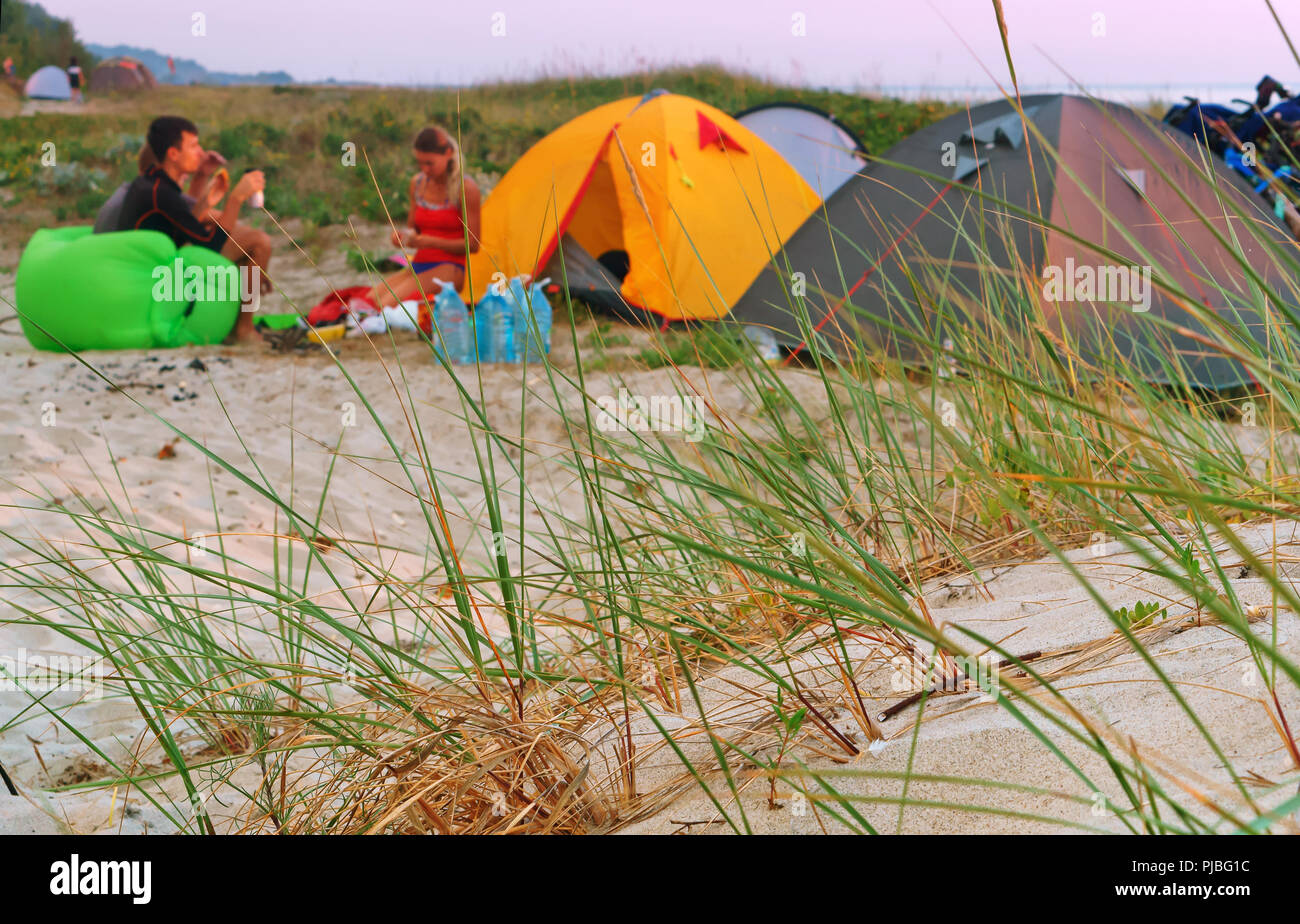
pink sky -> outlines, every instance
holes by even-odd
[[[208,7],[204,0],[41,0],[49,12],[72,19],[82,40],[106,44],[133,44],[196,60],[211,70],[286,70],[299,80],[335,79],[391,83],[465,83],[543,73],[618,72],[653,64],[717,61],[803,84],[867,89],[895,85],[992,89],[980,61],[1003,81],[1006,69],[989,0],[750,0],[455,0],[451,3],[396,0],[373,4],[327,0],[223,0]],[[1060,66],[1089,88],[1128,86],[1191,88],[1252,85],[1265,70],[1287,83],[1300,84],[1300,70],[1261,0],[1004,0],[1013,49],[1022,83],[1069,88]],[[1300,42],[1300,5],[1294,0],[1274,0],[1284,23]],[[192,11],[206,12],[206,36],[191,35]],[[492,36],[493,16],[504,13],[505,36]],[[807,35],[791,34],[794,14],[803,14]],[[1104,35],[1094,36],[1094,14],[1104,14]]]

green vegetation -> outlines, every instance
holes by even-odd
[[[645,367],[650,369],[675,366],[691,366],[723,369],[732,367],[742,361],[744,353],[748,350],[735,329],[706,325],[701,326],[688,332],[670,331],[662,334],[655,345],[639,352],[635,358]]]
[[[1151,624],[1155,618],[1164,608],[1160,604],[1150,601],[1140,601],[1131,608],[1127,607],[1121,607],[1115,610],[1116,620],[1125,628],[1131,630]]]
[[[109,695],[133,703],[169,763],[127,764],[91,742],[105,778],[78,785],[131,785],[184,831],[215,830],[211,817],[190,808],[216,789],[249,805],[223,828],[284,832],[599,832],[627,826],[683,793],[702,792],[729,830],[754,831],[756,806],[801,799],[818,824],[865,832],[892,831],[929,807],[969,813],[972,831],[990,814],[1072,829],[1181,833],[1270,831],[1300,805],[1295,768],[1260,782],[1222,740],[1233,729],[1200,713],[1149,637],[1165,628],[1215,623],[1233,636],[1257,687],[1240,709],[1273,719],[1265,749],[1295,752],[1287,708],[1300,668],[1280,647],[1276,615],[1300,602],[1274,557],[1240,539],[1244,520],[1292,521],[1300,505],[1296,441],[1271,438],[1263,451],[1246,451],[1218,407],[1133,379],[1124,361],[1089,358],[1052,339],[1031,279],[1000,273],[991,259],[977,291],[990,326],[960,329],[951,348],[905,331],[939,368],[951,357],[961,374],[908,374],[869,348],[838,358],[815,354],[795,379],[713,327],[661,335],[625,369],[597,375],[571,327],[573,361],[538,365],[519,402],[559,423],[559,444],[499,428],[475,394],[475,369],[446,367],[460,394],[454,437],[408,382],[409,351],[366,356],[387,366],[403,413],[384,417],[358,388],[355,402],[392,449],[387,459],[349,453],[345,432],[313,435],[332,460],[319,491],[277,488],[250,457],[217,455],[177,423],[163,421],[225,484],[275,507],[269,570],[240,559],[218,521],[201,560],[184,532],[140,527],[128,491],[108,472],[99,500],[34,495],[14,503],[67,521],[56,535],[4,534],[27,552],[0,567],[0,583],[19,623],[49,628],[107,661]],[[1223,768],[1211,795],[1197,802],[1201,781],[1071,700],[1072,662],[958,625],[937,626],[923,607],[926,588],[960,575],[979,583],[1001,564],[1049,556],[1121,631],[1082,650],[1119,654],[1148,671],[1151,692],[1184,720]],[[884,682],[895,658],[930,664],[984,653],[1020,673],[984,708],[1001,709],[1071,773],[1071,788],[1015,786],[999,780],[879,770],[854,758],[883,733],[875,704],[897,696]],[[682,397],[737,389],[749,412],[706,415],[698,442],[670,432],[613,432],[593,425],[599,396],[637,388],[649,365]],[[427,530],[415,542],[379,542],[370,534],[331,535],[324,516],[346,485],[335,470],[368,471],[385,464]],[[1300,362],[1280,341],[1269,355],[1211,314],[1207,349],[1233,350],[1262,384],[1253,400],[1278,435],[1300,428]],[[1110,608],[1108,590],[1071,556],[1097,532],[1114,538],[1147,577],[1167,588],[1162,601]],[[440,463],[440,447],[453,437],[476,447],[473,490]],[[1228,575],[1244,566],[1265,580],[1271,601],[1246,606]],[[921,267],[912,283],[949,313],[937,269]],[[0,729],[38,712],[71,723],[66,708],[37,697]],[[918,785],[952,784],[960,794],[938,805],[908,793]],[[1025,816],[1006,797],[1048,797],[1049,811]],[[1273,300],[1255,305],[1278,330],[1289,323]],[[394,570],[395,558],[423,563],[414,576]],[[828,703],[845,710],[847,726],[826,719]],[[1170,380],[1180,382],[1179,358],[1167,351]],[[205,745],[187,748],[183,726]],[[84,537],[71,557],[65,535]]]
[[[78,115],[44,114],[0,119],[0,185],[13,192],[5,233],[22,242],[58,209],[76,213],[82,191],[38,186],[43,142],[54,141],[59,163],[105,172],[114,185],[134,174],[136,156],[149,120],[162,112],[185,113],[199,124],[202,143],[224,153],[234,172],[260,167],[267,172],[269,209],[280,218],[300,217],[320,226],[342,223],[350,216],[386,223],[388,209],[404,209],[407,183],[413,171],[409,145],[420,128],[437,122],[459,132],[468,170],[487,190],[536,141],[568,120],[600,104],[658,87],[690,95],[730,112],[775,99],[797,99],[831,109],[876,151],[952,111],[950,104],[902,102],[780,86],[718,69],[655,72],[615,78],[550,80],[452,90],[353,89],[330,87],[161,87],[152,94],[97,101]],[[344,165],[345,144],[355,145],[355,166]]]
[[[178,419],[157,418],[206,468],[211,496],[229,491],[274,511],[264,567],[248,564],[219,517],[200,558],[186,529],[143,527],[119,472],[102,471],[98,498],[15,492],[12,505],[60,526],[36,537],[26,523],[0,533],[24,553],[0,565],[8,622],[47,630],[106,661],[108,696],[139,713],[154,762],[123,759],[96,744],[74,709],[41,695],[0,722],[0,734],[39,714],[84,740],[105,772],[85,785],[130,787],[185,832],[215,831],[207,796],[245,800],[222,828],[287,833],[609,832],[636,823],[682,794],[703,794],[726,830],[755,831],[755,808],[799,798],[818,825],[867,833],[901,831],[917,812],[964,812],[974,832],[990,816],[1075,830],[1194,833],[1279,831],[1299,805],[1300,758],[1288,710],[1300,672],[1279,641],[1278,612],[1300,610],[1300,597],[1276,557],[1241,539],[1243,523],[1295,521],[1300,491],[1300,368],[1292,340],[1279,337],[1269,352],[1208,311],[1204,348],[1238,357],[1261,385],[1252,400],[1271,429],[1266,446],[1250,449],[1220,406],[1194,399],[1178,357],[1151,334],[1172,387],[1136,381],[1125,361],[1083,355],[1055,336],[1030,277],[1002,272],[990,256],[974,291],[954,293],[931,264],[908,281],[942,319],[978,308],[989,325],[953,329],[953,344],[899,329],[929,360],[910,370],[865,345],[846,356],[813,355],[794,373],[771,365],[723,329],[645,332],[650,345],[619,363],[585,349],[577,326],[560,326],[574,357],[528,369],[513,430],[478,395],[475,369],[446,367],[426,341],[417,357],[391,343],[360,361],[385,363],[400,414],[384,414],[331,353],[363,419],[384,435],[384,457],[350,452],[346,432],[292,436],[324,450],[328,468],[318,486],[274,483],[251,448],[223,457]],[[474,171],[494,176],[545,131],[600,101],[662,85],[732,109],[783,93],[745,78],[708,71],[479,89],[450,93],[318,90],[161,91],[149,105],[190,112],[241,166],[267,167],[271,208],[324,224],[352,213],[376,219],[401,195],[409,138],[426,120],[458,124]],[[1101,642],[1147,672],[1148,696],[1171,710],[1215,759],[1214,786],[1077,702],[1071,652],[1025,652],[1012,632],[993,636],[930,618],[924,596],[941,580],[986,581],[997,567],[1047,556],[1119,631]],[[986,706],[1068,772],[1068,788],[878,769],[862,752],[910,719],[910,747],[940,692],[882,729],[893,659],[933,664],[989,655],[1015,674]],[[7,120],[0,156],[17,196],[72,207],[96,168],[120,177],[144,110],[121,110],[70,121],[50,116]],[[1198,713],[1187,685],[1145,635],[1191,614],[1222,627],[1256,680],[1240,709],[1272,720],[1262,750],[1293,755],[1296,765],[1259,779],[1229,740],[1240,721]],[[677,397],[708,399],[698,441],[676,432],[609,431],[597,423],[598,402],[621,388],[636,393],[651,373]],[[371,530],[330,536],[328,513],[352,482],[380,470],[405,492],[418,537],[383,541]],[[1097,532],[1113,538],[1166,602],[1112,608],[1113,581],[1095,578],[1076,554]],[[945,109],[806,95],[882,147]],[[41,140],[55,136],[84,170],[41,191],[26,164]],[[409,377],[411,359],[440,366],[456,388],[455,406],[432,408]],[[1287,332],[1294,325],[1283,300],[1219,290],[1213,294]],[[1268,603],[1241,601],[1229,575],[1244,567],[1266,582]],[[454,438],[474,448],[472,473],[448,468],[439,450]],[[1295,280],[1295,258],[1263,238],[1238,242],[1238,254],[1261,247]],[[525,423],[544,414],[559,434],[538,442]],[[337,161],[346,140],[368,155],[350,169]],[[1016,246],[1010,238],[967,242],[979,254]],[[916,794],[919,785],[949,785],[947,802]],[[1036,799],[1033,814],[1006,802],[1008,794]],[[790,305],[813,340],[803,296]],[[584,308],[566,303],[557,316],[584,320]],[[735,407],[713,403],[723,389],[741,396]],[[951,361],[961,374],[930,375]]]
[[[0,60],[9,55],[13,57],[17,76],[24,79],[32,72],[46,65],[66,66],[71,56],[76,56],[83,70],[89,73],[97,60],[77,38],[71,22],[51,16],[39,3],[29,3],[22,0],[5,0],[3,14],[0,18]]]

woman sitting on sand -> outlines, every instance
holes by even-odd
[[[440,290],[434,280],[442,280],[460,289],[465,281],[466,255],[478,250],[480,227],[480,190],[472,179],[463,176],[460,152],[456,141],[445,129],[436,126],[423,129],[414,140],[414,155],[420,171],[410,181],[407,231],[393,231],[394,245],[417,250],[410,266],[389,276],[369,291],[368,296],[379,307],[393,306],[424,294],[431,299]],[[422,306],[419,321],[427,329],[426,310]]]

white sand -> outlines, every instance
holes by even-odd
[[[73,357],[34,353],[19,336],[0,339],[0,373],[10,396],[0,407],[0,522],[12,535],[66,538],[70,555],[79,552],[65,516],[32,508],[36,498],[85,496],[98,508],[125,497],[142,528],[193,535],[215,532],[214,495],[229,553],[252,567],[269,570],[274,508],[181,442],[170,459],[158,454],[175,436],[150,410],[175,423],[218,455],[244,459],[237,430],[269,483],[313,509],[341,431],[344,451],[324,515],[325,534],[421,549],[429,542],[419,507],[393,461],[390,449],[326,354],[274,355],[261,348],[205,348],[89,355],[103,374],[128,387],[114,392]],[[1042,789],[1040,793],[914,780],[908,797],[938,804],[906,808],[864,800],[856,806],[870,824],[884,832],[1003,832],[1064,830],[1036,815],[1104,829],[1120,828],[1089,787],[1005,710],[968,694],[931,698],[910,765],[916,773],[995,780]],[[26,795],[18,800],[0,793],[0,831],[162,831],[168,828],[160,812],[137,797],[104,789],[47,795],[50,787],[95,778],[96,764],[83,744],[47,715],[35,712],[0,735],[0,760]],[[1235,810],[1241,802],[1228,773],[1177,705],[1132,652],[1123,653],[1060,683],[1073,709],[1108,735],[1117,750],[1135,746],[1144,759]],[[1171,636],[1151,652],[1223,746],[1236,773],[1273,781],[1294,770],[1267,710],[1244,643],[1222,626],[1206,625]],[[987,598],[956,580],[930,589],[925,598],[935,621],[973,628],[1020,654],[1102,639],[1113,630],[1102,611],[1061,564],[1043,560],[1001,571],[986,585]],[[478,565],[486,561],[484,507],[473,446],[465,435],[455,387],[414,342],[398,349],[435,467],[444,474],[453,535]],[[803,655],[811,699],[860,753],[855,757],[810,722],[793,753],[813,769],[897,774],[908,768],[916,706],[881,724],[885,744],[870,745],[824,655]],[[754,746],[771,754],[769,686],[734,667],[700,680],[711,724],[734,733],[746,726]],[[1139,570],[1136,556],[1115,549],[1101,558],[1082,548],[1072,555],[1113,605],[1160,598],[1178,616],[1187,606]],[[386,369],[367,343],[346,341],[339,355],[396,435],[403,453],[417,452]],[[767,807],[767,782],[739,768],[743,809],[754,831],[809,832],[836,826],[824,813],[798,813],[783,784],[780,809]],[[142,753],[142,725],[127,702],[111,701],[78,706],[78,726],[111,755]],[[686,786],[679,801],[628,828],[634,832],[728,831],[704,794]],[[487,416],[505,434],[519,433],[521,369],[486,368],[482,385]],[[647,718],[633,721],[641,756],[638,791],[681,778],[681,768]],[[529,458],[530,486],[540,501],[560,509],[582,496],[561,467]],[[529,444],[543,456],[562,450],[564,430],[547,402],[531,396],[526,405]],[[1121,797],[1113,776],[1098,757],[1057,730],[1053,739],[1107,797]],[[892,668],[878,664],[858,674],[861,694],[872,716],[902,698],[891,686]],[[0,649],[67,651],[55,633],[0,623]],[[693,710],[658,715],[692,758],[707,758],[707,744]],[[871,799],[894,798],[902,783],[862,774],[828,778],[842,791]],[[281,271],[277,279],[304,306],[323,294],[319,276]],[[1300,661],[1300,630],[1294,613],[1277,612],[1278,643],[1292,661]],[[629,384],[648,393],[670,390],[671,372],[628,373]],[[738,389],[715,376],[714,401],[734,414],[747,413]],[[1263,580],[1247,576],[1234,581],[1243,604],[1269,605]],[[1294,524],[1278,527],[1277,546],[1289,574],[1300,546]],[[815,410],[819,385],[803,372],[785,372],[797,396]],[[1278,697],[1293,726],[1300,716],[1300,694],[1283,680]],[[1274,527],[1261,523],[1241,528],[1253,548],[1270,548]],[[425,565],[409,552],[392,561],[395,572],[414,578]],[[337,254],[325,253],[325,272],[339,285],[350,277]],[[573,367],[566,329],[556,333],[555,362]],[[25,700],[20,694],[0,693],[0,722]],[[614,760],[610,736],[595,742],[596,762]],[[988,815],[942,807],[956,801],[989,806]],[[714,781],[715,795],[739,818],[725,784]],[[0,557],[13,562],[25,553],[0,539]],[[849,654],[870,664],[867,646],[854,642]],[[347,402],[354,403],[357,425],[342,427]],[[0,293],[12,300],[12,274],[2,275]],[[513,500],[502,497],[508,522],[519,519]],[[537,510],[527,509],[525,528],[541,528]],[[55,426],[43,426],[42,414],[55,407]],[[8,602],[39,606],[28,593]],[[819,688],[837,692],[817,704]],[[519,453],[497,453],[502,466]]]
[[[1088,786],[1003,709],[970,693],[930,699],[911,765],[913,772],[1015,784],[1048,791],[1042,794],[945,783],[912,782],[908,794],[912,800],[971,803],[1006,812],[1034,815],[1105,829],[1122,830]],[[1264,704],[1265,690],[1241,640],[1222,626],[1207,625],[1177,634],[1152,648],[1152,654],[1218,741],[1240,777],[1254,773],[1272,781],[1295,770]],[[1222,765],[1175,701],[1133,652],[1123,649],[1111,660],[1057,684],[1077,711],[1114,736],[1112,747],[1120,753],[1133,741],[1148,764],[1165,767],[1226,807],[1240,805]],[[1047,561],[1012,567],[987,586],[992,600],[938,586],[926,596],[936,622],[969,627],[1017,654],[1064,647],[1106,637],[1114,630],[1107,618],[1057,562]],[[865,771],[856,777],[827,777],[841,793],[895,800],[903,787],[897,779],[868,777],[872,773],[902,773],[907,769],[917,706],[881,723],[886,742],[872,750],[859,731],[853,738],[863,753],[842,763],[823,759],[809,761],[811,768]],[[998,814],[977,815],[937,807],[908,807],[901,815],[896,804],[858,804],[857,809],[879,832],[1003,833],[1064,831],[1060,824]],[[1115,554],[1097,560],[1084,548],[1071,556],[1114,607],[1152,599],[1166,601],[1165,590],[1140,573],[1135,555]],[[778,810],[768,809],[766,780],[753,782],[743,804],[756,831],[812,833],[820,829],[811,812],[799,816],[788,798]],[[1123,803],[1122,792],[1102,759],[1058,731],[1050,737],[1106,796]],[[720,817],[708,800],[695,796],[631,830],[677,830],[666,818],[700,823]],[[873,715],[904,698],[891,690],[892,671],[885,667],[862,681],[863,695]],[[1300,621],[1284,610],[1278,614],[1279,648],[1291,658],[1300,652]],[[1268,604],[1270,592],[1258,578],[1234,583],[1244,604]],[[1284,712],[1293,715],[1300,704],[1294,685],[1279,683]],[[851,734],[859,729],[843,699],[829,706]],[[734,668],[709,683],[721,702],[727,682],[739,679]],[[1300,536],[1292,525],[1281,538],[1284,553],[1294,556]],[[1256,549],[1267,548],[1271,526],[1250,529]],[[695,832],[725,830],[700,824]],[[1064,803],[1063,796],[1079,797],[1081,804]],[[1266,623],[1251,627],[1266,638]],[[1261,804],[1276,804],[1281,798],[1262,797]],[[1195,815],[1213,817],[1202,808]]]

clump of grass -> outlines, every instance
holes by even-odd
[[[355,249],[350,248],[346,251],[345,258],[348,266],[360,274],[366,274],[376,271],[384,274],[398,270],[399,266],[392,258],[392,251],[390,250],[367,254]]]
[[[477,462],[470,478],[439,466],[438,444],[453,437],[442,417],[435,428],[407,371],[411,355],[376,342],[368,361],[385,365],[399,414],[381,413],[336,353],[330,353],[389,452],[362,456],[318,434],[329,468],[313,492],[275,487],[251,457],[222,456],[163,420],[208,469],[275,510],[268,569],[250,566],[219,521],[201,561],[184,531],[142,527],[118,473],[102,473],[100,502],[78,497],[58,505],[33,486],[21,506],[59,525],[41,537],[2,532],[20,553],[0,564],[0,581],[21,625],[49,629],[105,661],[111,694],[137,708],[152,758],[117,759],[80,729],[77,709],[37,696],[5,727],[40,713],[80,736],[109,774],[96,785],[131,785],[181,830],[316,832],[596,832],[623,829],[686,794],[700,794],[716,822],[740,833],[760,828],[755,813],[801,798],[817,826],[858,831],[903,830],[906,813],[934,810],[1027,823],[1151,833],[1284,830],[1299,801],[1300,759],[1288,714],[1300,668],[1278,644],[1278,610],[1300,606],[1277,561],[1242,540],[1242,520],[1292,520],[1300,506],[1296,441],[1270,438],[1266,454],[1248,452],[1224,416],[1181,389],[1147,384],[1124,361],[1055,339],[1027,276],[1004,274],[989,257],[976,298],[988,323],[955,328],[951,347],[909,331],[929,361],[902,374],[897,358],[860,344],[841,357],[815,352],[802,370],[776,369],[721,327],[662,332],[638,358],[637,376],[703,408],[698,440],[676,431],[601,427],[598,402],[624,380],[592,370],[575,325],[556,327],[572,344],[573,362],[539,362],[521,388],[518,431],[503,431],[478,391],[478,370],[446,366],[426,341],[419,361],[439,364],[456,388],[455,423]],[[923,668],[911,746],[939,698],[976,692],[962,664],[981,654],[997,659],[1008,680],[983,692],[1062,767],[1071,789],[876,769],[855,759],[883,739],[902,707],[888,681],[896,659]],[[925,596],[936,581],[985,582],[994,568],[1047,556],[1115,626],[1108,636],[1062,651],[1034,652],[931,617]],[[1267,744],[1296,761],[1257,786],[1156,653],[1159,641],[1207,622],[1233,633],[1262,681],[1251,707],[1266,710],[1277,738]],[[1176,761],[1078,707],[1070,681],[1121,654],[1147,671],[1152,693],[1168,701],[1217,761],[1214,780],[1192,780]],[[339,468],[384,471],[424,528],[398,542],[327,529]],[[1300,425],[1300,368],[1284,337],[1269,354],[1226,324],[1209,329],[1207,348],[1243,352],[1263,389],[1254,399],[1277,437]],[[1116,608],[1071,553],[1102,533],[1163,588],[1161,601]],[[1241,566],[1265,579],[1269,605],[1241,601],[1229,573]],[[922,270],[912,282],[943,313],[957,310],[941,279]],[[187,808],[213,792],[239,796],[238,809],[219,819]],[[1028,814],[998,797],[1051,797],[1051,814]],[[526,426],[541,413],[559,428],[542,446]],[[909,786],[950,786],[950,801],[920,799]],[[1186,382],[1177,354],[1165,352],[1170,383]],[[1259,305],[1270,324],[1287,331],[1283,310]],[[1086,810],[1100,797],[1110,809],[1105,824]],[[557,315],[584,316],[571,302]]]
[[[649,369],[680,366],[695,366],[720,369],[730,368],[740,363],[746,349],[733,330],[711,326],[702,326],[697,329],[685,331],[672,330],[662,334],[655,344],[638,352],[634,357],[637,362]],[[606,340],[606,346],[614,346]]]

